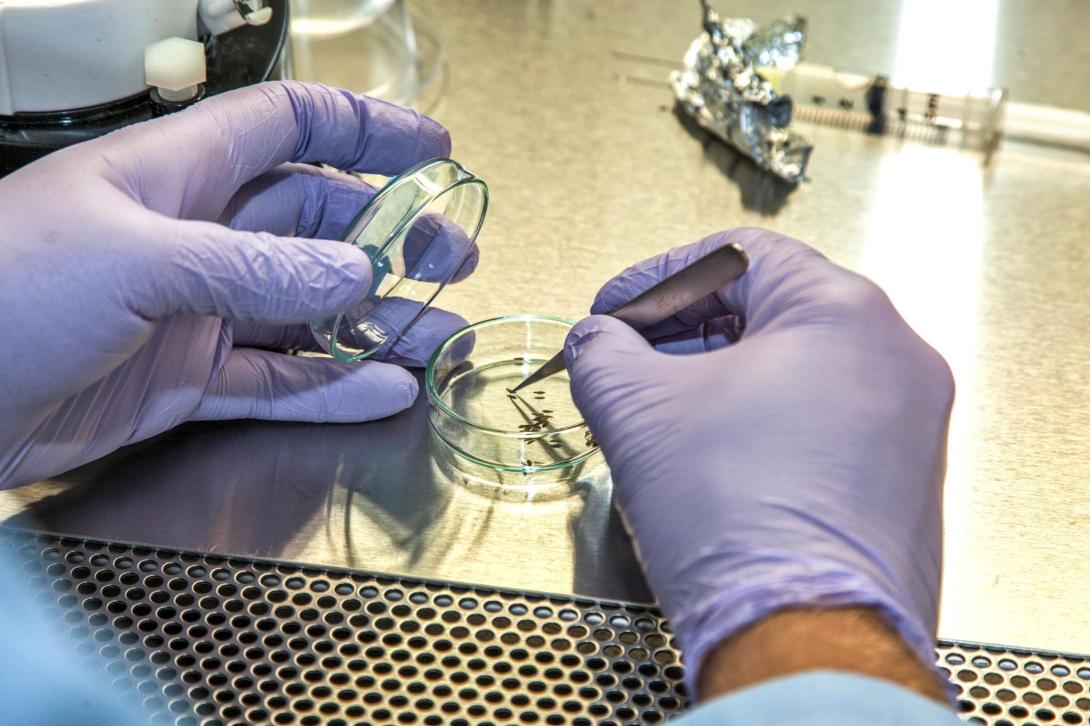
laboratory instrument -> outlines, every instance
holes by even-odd
[[[1003,138],[1043,145],[1090,151],[1090,113],[1044,105],[1012,102],[1006,88],[983,88],[956,93],[915,88],[885,76],[850,72],[811,63],[801,63],[781,74],[770,73],[774,87],[793,98],[797,118],[813,123],[859,129],[871,134],[904,136],[937,144],[956,145],[989,153],[995,150]]]
[[[1004,109],[1009,95],[1004,89],[987,88],[956,94],[925,91],[912,88],[883,76],[843,72],[827,66],[801,63],[781,74],[770,73],[774,87],[793,98],[798,118],[822,124],[859,128],[873,134],[912,133],[922,131],[933,133],[938,142],[956,142],[968,147],[986,150],[995,149],[1002,135]]]
[[[728,244],[711,252],[656,284],[627,303],[607,314],[624,322],[639,332],[667,319],[720,288],[741,277],[748,267],[748,259],[743,249],[738,244]],[[512,389],[515,393],[537,383],[565,369],[564,353],[562,349]]]
[[[482,321],[459,330],[440,346],[429,362],[426,373],[430,426],[442,443],[466,461],[489,472],[556,474],[585,461],[598,452],[598,446],[571,398],[568,376],[562,374],[540,382],[534,390],[518,396],[510,389],[563,344],[572,326],[571,320],[541,315],[515,315]]]
[[[441,158],[424,161],[389,181],[363,208],[340,238],[364,251],[372,263],[372,283],[367,296],[341,314],[312,322],[311,331],[318,342],[332,357],[345,362],[359,361],[389,348],[416,323],[445,285],[471,272],[476,259],[476,239],[488,209],[487,184],[453,160]]]
[[[205,97],[254,83],[287,77],[283,56],[288,26],[288,0],[148,0],[135,4],[129,0],[89,0],[74,3],[67,0],[24,0],[0,3],[0,155],[0,174],[5,174],[55,150],[179,108]]]
[[[800,60],[806,32],[805,18],[791,15],[760,28],[747,18],[720,18],[707,2],[702,2],[705,33],[693,41],[678,70],[674,61],[635,53],[615,52],[616,57],[643,65],[671,67],[669,82],[680,105],[698,124],[754,159],[763,168],[790,182],[802,178],[811,149],[804,139],[787,139],[782,132],[793,117],[810,123],[862,130],[873,135],[891,135],[943,145],[955,145],[992,154],[1004,137],[1025,142],[1090,152],[1090,113],[1074,109],[1011,101],[1008,89],[1000,87],[953,89],[926,88],[908,84],[894,76],[845,70]],[[659,80],[627,73],[620,78],[659,86]]]
[[[995,87],[965,90],[959,93],[910,86],[886,75],[842,70],[830,66],[801,62],[787,70],[759,68],[774,90],[791,100],[793,116],[799,120],[820,125],[859,130],[874,135],[890,135],[941,145],[954,145],[987,153],[993,151],[1003,138],[1040,145],[1090,152],[1090,113],[1068,108],[1011,101],[1007,89]],[[668,59],[616,50],[614,57],[639,68],[675,67],[676,63]],[[627,71],[617,76],[624,81],[656,86],[672,85],[652,76]]]

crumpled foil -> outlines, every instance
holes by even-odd
[[[685,70],[671,72],[670,80],[679,104],[703,127],[754,160],[759,167],[792,184],[804,180],[806,167],[813,147],[804,137],[789,128],[792,112],[791,97],[777,94],[760,72],[759,68],[790,69],[799,60],[805,38],[806,21],[802,16],[791,15],[762,27],[746,18],[721,18],[705,1],[704,6],[704,33],[693,41],[684,58]]]

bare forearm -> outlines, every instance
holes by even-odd
[[[937,677],[872,608],[793,609],[776,612],[719,644],[704,660],[699,682],[700,696],[707,699],[769,679],[809,670],[824,669],[852,672],[890,681],[927,697],[945,703],[945,692]]]

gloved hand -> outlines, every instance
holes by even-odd
[[[738,242],[750,256],[751,268],[741,279],[647,332],[659,350],[623,323],[600,314],[583,320],[570,332],[566,352],[574,397],[612,467],[616,501],[633,537],[650,585],[675,630],[687,662],[690,685],[696,683],[703,658],[717,643],[774,611],[789,607],[874,606],[927,665],[932,663],[941,563],[941,491],[953,381],[945,360],[912,331],[879,288],[799,242],[763,229],[734,229],[632,266],[604,285],[592,307],[594,314],[613,309],[692,261],[729,242]]]
[[[358,249],[334,240],[375,190],[352,176],[318,170],[304,162],[325,162],[342,169],[394,174],[423,159],[450,154],[449,134],[438,123],[411,110],[312,84],[270,83],[212,98],[187,110],[59,151],[0,180],[0,367],[0,487],[21,485],[62,471],[190,420],[241,418],[318,421],[361,421],[390,415],[410,405],[419,388],[413,375],[396,365],[375,361],[348,366],[326,358],[291,357],[275,351],[293,347],[316,349],[306,322],[343,311],[367,293],[372,275],[368,258]],[[454,315],[432,308],[389,354],[390,359],[421,366],[437,344],[465,321]]]

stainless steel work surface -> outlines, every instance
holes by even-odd
[[[754,172],[747,161],[678,121],[665,80],[666,67],[616,54],[678,59],[699,28],[697,2],[443,1],[419,6],[446,46],[449,68],[446,91],[434,114],[453,130],[454,156],[489,182],[493,201],[482,237],[482,265],[473,279],[448,289],[442,302],[471,320],[517,311],[583,315],[599,284],[628,263],[725,227],[766,225],[812,243],[838,261],[879,280],[907,319],[951,361],[959,386],[950,444],[946,516],[947,545],[941,633],[949,637],[1090,652],[1086,583],[1090,581],[1090,364],[1086,297],[1090,282],[1090,155],[1006,144],[987,167],[975,152],[807,125],[802,128],[815,144],[808,183],[789,195]],[[545,502],[496,501],[456,486],[435,473],[428,456],[425,411],[421,407],[376,424],[345,426],[242,422],[188,426],[54,480],[0,496],[0,515],[26,526],[97,537],[270,557],[525,589],[640,600],[649,598],[603,480],[568,498]],[[808,60],[875,72],[945,67],[1011,87],[1013,100],[1090,110],[1090,85],[1085,82],[1090,4],[989,2],[935,3],[721,2],[723,13],[770,19],[783,12],[801,11],[811,18]]]

